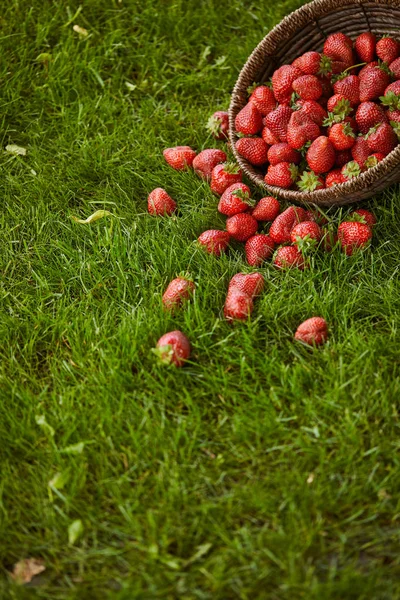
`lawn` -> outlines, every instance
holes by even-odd
[[[363,205],[375,212],[378,220],[371,249],[349,258],[339,252],[317,253],[309,270],[280,272],[265,264],[266,289],[248,322],[231,325],[223,319],[222,309],[229,279],[247,266],[239,243],[219,258],[203,253],[194,241],[203,230],[225,226],[208,185],[191,172],[177,173],[162,160],[163,148],[186,143],[197,149],[219,146],[204,127],[211,113],[229,106],[230,91],[248,54],[273,25],[301,3],[203,0],[70,0],[8,0],[1,12],[1,275],[2,297],[0,358],[1,436],[0,524],[1,598],[12,599],[267,600],[392,600],[400,597],[399,345],[400,341],[399,230],[398,191],[394,187]],[[192,361],[182,369],[160,367],[151,351],[161,334],[179,328],[192,340]],[[197,283],[195,299],[173,317],[162,311],[161,296],[170,279],[188,271]],[[297,325],[315,314],[327,318],[331,337],[324,347],[313,352],[292,341]],[[176,217],[159,219],[147,215],[147,194],[155,187],[165,187],[180,207]],[[9,576],[14,564],[25,557],[43,558],[46,568],[28,587],[16,585]],[[102,208],[113,214],[92,224],[77,224],[70,216],[84,218]],[[3,151],[8,143],[27,148],[26,157]],[[71,525],[79,519],[81,527],[71,539]],[[88,30],[86,38],[72,29],[75,24]],[[341,217],[338,210],[328,213],[334,222]]]

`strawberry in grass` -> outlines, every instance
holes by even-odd
[[[180,171],[192,166],[193,161],[196,156],[196,152],[192,148],[188,146],[177,146],[175,147],[168,148],[163,151],[164,158],[169,165],[176,170]]]
[[[207,230],[200,235],[198,239],[199,244],[204,247],[207,252],[214,255],[218,256],[227,249],[230,240],[230,236],[227,232],[219,230]]]
[[[273,222],[278,215],[280,211],[280,205],[277,199],[271,196],[260,199],[256,207],[252,212],[252,216],[258,221],[266,221]]]
[[[258,223],[256,219],[249,214],[244,213],[240,213],[233,216],[227,219],[226,224],[226,229],[230,236],[238,241],[243,242],[247,241],[251,237],[255,234],[258,228]]]
[[[387,123],[382,123],[382,124],[372,127],[366,136],[366,137],[371,153],[379,152],[386,156],[398,145],[398,139],[391,125]]]
[[[312,192],[316,190],[325,188],[325,181],[322,175],[317,175],[311,171],[304,171],[301,177],[297,183],[297,185],[301,191],[306,192]]]
[[[376,47],[376,53],[378,57],[384,62],[388,64],[392,63],[395,59],[399,57],[400,53],[400,45],[397,41],[389,37],[385,37],[377,42]]]
[[[372,230],[368,225],[357,221],[351,222],[344,222],[339,225],[338,232],[338,238],[342,248],[348,256],[352,255],[357,250],[365,248],[369,244],[372,237]]]
[[[279,187],[286,189],[290,188],[297,179],[298,175],[298,170],[297,166],[292,163],[283,162],[276,165],[270,165],[268,169],[264,179],[268,186],[269,185]]]
[[[156,188],[149,194],[148,199],[148,212],[153,215],[158,216],[170,216],[176,209],[176,203],[163,188]]]
[[[284,246],[279,248],[275,254],[273,262],[274,266],[280,269],[295,268],[302,270],[304,270],[305,264],[304,258],[302,254],[297,247],[293,246]]]
[[[264,117],[277,107],[277,102],[273,92],[267,85],[261,85],[254,88],[249,99],[249,102],[254,104],[262,116]]]
[[[294,227],[291,232],[291,240],[293,244],[297,246],[299,250],[304,250],[314,246],[321,240],[322,236],[321,228],[319,226],[315,221],[303,221]]]
[[[207,128],[213,135],[217,140],[224,140],[228,139],[229,125],[229,113],[226,111],[216,111],[210,118],[207,124]]]
[[[265,119],[265,125],[279,141],[283,142],[287,142],[287,132],[290,119],[293,112],[289,106],[280,105],[274,110],[269,113]],[[263,138],[265,142],[266,141],[264,136]]]
[[[267,259],[271,258],[275,247],[275,243],[270,236],[263,234],[258,234],[251,237],[246,241],[245,248],[246,259],[249,265],[254,266],[260,266]]]
[[[170,282],[167,288],[162,297],[162,302],[165,308],[172,311],[176,308],[180,307],[184,301],[188,299],[195,288],[194,282],[189,279],[182,277],[177,277]]]
[[[235,183],[242,181],[242,173],[238,165],[231,163],[223,163],[215,166],[212,172],[211,181],[211,189],[214,194],[220,195],[230,186]]]
[[[383,122],[387,122],[387,117],[382,107],[376,103],[368,101],[370,102],[363,102],[358,106],[355,118],[359,129],[360,133],[365,134],[374,126]]]
[[[188,338],[179,330],[175,330],[164,335],[158,340],[154,353],[158,356],[161,362],[166,365],[173,365],[177,367],[181,367],[184,365],[185,361],[189,359],[191,350]]]
[[[276,217],[270,228],[269,235],[275,243],[280,244],[291,242],[290,234],[295,225],[307,219],[307,213],[303,208],[291,206],[282,213]]]
[[[235,121],[235,125],[236,131],[242,133],[246,135],[254,135],[258,133],[262,130],[263,124],[262,115],[253,103],[248,103],[237,115]]]
[[[307,162],[311,170],[318,174],[330,171],[335,162],[335,150],[331,141],[326,136],[321,136],[313,141],[307,152],[306,157]]]
[[[220,199],[218,206],[218,211],[227,216],[233,216],[233,215],[248,211],[248,210],[252,203],[250,199],[251,193],[248,186],[240,182],[232,185],[224,191]]]
[[[297,329],[294,337],[296,341],[299,341],[308,345],[313,345],[318,346],[323,344],[327,341],[328,335],[328,327],[326,321],[321,317],[313,317],[303,322]]]
[[[214,168],[217,164],[224,163],[227,159],[226,153],[219,149],[205,149],[198,154],[193,161],[192,165],[195,172],[201,177],[207,179],[211,178],[212,172]]]
[[[362,62],[369,63],[373,61],[375,57],[376,47],[376,36],[370,32],[366,32],[359,35],[356,40],[354,46],[361,63]]]
[[[238,139],[235,145],[237,151],[243,158],[247,160],[252,164],[256,166],[260,166],[266,163],[268,159],[268,147],[261,137],[257,137],[251,138],[243,137]]]
[[[281,142],[270,147],[267,154],[267,158],[270,164],[274,166],[282,162],[287,162],[297,164],[299,164],[301,160],[301,154],[287,143]]]
[[[249,274],[243,273],[239,273],[233,276],[229,284],[228,292],[233,288],[235,288],[251,297],[253,300],[256,296],[260,295],[264,288],[265,283],[264,278],[260,273],[254,272]]]
[[[358,220],[359,222],[367,224],[371,228],[376,224],[377,220],[375,216],[371,211],[364,209],[356,209],[351,215],[350,213],[349,220],[352,221],[356,221]]]
[[[227,320],[247,320],[251,314],[254,306],[252,297],[243,291],[242,291],[236,287],[231,287],[228,291],[224,307],[224,315]]]

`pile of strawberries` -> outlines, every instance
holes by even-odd
[[[378,41],[373,33],[367,32],[358,36],[354,42],[343,33],[334,33],[326,39],[322,54],[314,51],[304,53],[290,65],[284,65],[276,70],[267,84],[252,86],[248,103],[236,116],[235,128],[239,138],[236,142],[236,150],[242,157],[265,173],[264,181],[269,185],[287,189],[291,188],[309,192],[338,185],[356,177],[382,160],[397,146],[400,133],[400,43],[387,36]]]

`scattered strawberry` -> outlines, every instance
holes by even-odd
[[[390,76],[384,69],[378,66],[366,70],[363,75],[359,77],[360,86],[359,87],[359,98],[361,102],[365,102],[377,99],[384,94],[385,90],[390,83]]]
[[[376,44],[376,37],[373,33],[369,32],[365,32],[358,36],[355,42],[354,46],[360,60],[360,62],[364,62],[368,63],[372,62],[375,56]]]
[[[355,134],[352,128],[349,123],[345,123],[337,123],[332,126],[329,133],[329,139],[336,150],[345,150],[349,149],[354,145],[355,141]]]
[[[275,220],[278,215],[280,211],[280,205],[277,199],[271,196],[261,198],[254,210],[253,209],[252,216],[258,221],[267,221],[271,222]]]
[[[231,287],[228,291],[224,307],[224,315],[227,320],[247,320],[253,309],[253,302],[252,297],[247,294],[236,287]]]
[[[291,232],[295,225],[305,220],[307,216],[306,212],[303,208],[291,206],[282,213],[276,217],[271,226],[269,233],[269,235],[275,243],[279,244],[288,243],[291,241]]]
[[[297,246],[300,250],[304,249],[317,243],[321,240],[322,234],[321,230],[318,224],[314,221],[304,221],[294,226],[291,232],[291,240],[293,244]]]
[[[238,183],[234,183],[225,190],[220,199],[218,206],[218,211],[227,216],[232,216],[247,211],[251,203],[250,197],[251,193],[248,186],[240,182]]]
[[[301,112],[309,117],[320,127],[322,126],[323,122],[327,116],[327,112],[317,101],[313,100],[304,100],[300,99],[295,103],[294,108],[301,110]]]
[[[148,212],[153,215],[160,216],[171,215],[176,209],[176,203],[163,188],[156,188],[149,194],[148,199]]]
[[[335,33],[330,35],[329,35],[324,44],[323,53],[330,58],[334,60],[343,62],[349,65],[353,64],[353,54],[352,50],[353,44],[352,40],[349,37],[342,33]]]
[[[357,209],[349,217],[351,221],[355,221],[357,218],[361,222],[366,224],[370,227],[372,227],[376,224],[377,220],[374,214],[371,212],[365,209]]]
[[[247,261],[249,265],[254,266],[260,266],[263,262],[271,257],[273,253],[275,245],[274,241],[267,235],[263,234],[258,234],[251,237],[246,241],[245,248],[245,252]]]
[[[366,224],[355,221],[356,222],[344,222],[339,225],[338,232],[338,238],[342,248],[348,256],[352,255],[355,250],[365,248],[368,244],[372,237],[372,229]]]
[[[177,147],[168,148],[163,151],[164,158],[169,165],[176,170],[183,170],[187,168],[192,166],[193,161],[196,155],[196,153],[191,147],[187,146],[175,146]]]
[[[301,110],[293,113],[290,119],[287,131],[287,140],[289,145],[293,148],[298,150],[302,148],[307,142],[315,140],[321,133],[319,126],[305,113]]]
[[[378,57],[384,62],[388,64],[392,63],[395,59],[399,57],[400,51],[400,45],[397,41],[389,37],[385,37],[376,43],[376,53]]]
[[[182,305],[183,302],[189,298],[191,293],[195,288],[195,284],[191,280],[181,277],[179,277],[172,280],[169,284],[167,288],[162,297],[162,301],[165,308],[169,310],[172,310]]]
[[[354,178],[359,176],[361,173],[361,169],[359,164],[355,161],[351,161],[345,165],[344,166],[341,171],[343,177],[345,182],[346,182]]]
[[[230,240],[230,236],[227,232],[219,230],[208,230],[199,235],[198,242],[205,248],[208,253],[218,256],[227,249]]]
[[[271,146],[280,142],[279,137],[272,133],[272,132],[268,127],[264,127],[262,131],[262,138],[266,144]]]
[[[297,329],[294,337],[296,341],[302,342],[308,345],[313,345],[318,346],[324,344],[328,337],[328,327],[326,321],[321,317],[312,317],[301,324]]]
[[[378,152],[387,155],[395,148],[398,143],[398,139],[392,127],[387,123],[383,123],[373,127],[366,136],[369,147],[372,153]]]
[[[274,166],[282,162],[287,162],[297,164],[299,164],[301,159],[301,154],[292,147],[287,143],[281,142],[282,143],[275,144],[269,148],[267,157],[270,164]]]
[[[237,114],[235,121],[235,125],[236,131],[242,133],[246,135],[252,135],[256,134],[262,130],[263,124],[262,118],[261,114],[254,104],[250,102]]]
[[[289,106],[280,105],[274,110],[269,113],[265,119],[265,126],[271,131],[273,135],[277,137],[279,141],[283,142],[287,142],[287,131],[290,119],[293,111]]]
[[[323,135],[314,140],[312,143],[306,154],[306,160],[311,170],[318,174],[327,172],[334,166],[335,160],[335,150],[333,145],[329,139]]]
[[[213,135],[217,140],[223,140],[228,139],[229,125],[229,113],[225,111],[216,111],[210,118],[207,124],[207,128]]]
[[[323,92],[321,83],[315,75],[302,75],[293,81],[292,87],[295,93],[299,95],[301,99],[306,100],[316,100],[321,97]]]
[[[230,282],[228,292],[233,288],[235,288],[251,297],[253,300],[256,296],[260,295],[264,288],[264,278],[260,273],[254,272],[249,274],[243,273],[239,273],[234,276],[233,277]]]
[[[358,137],[355,142],[351,150],[352,158],[359,166],[362,170],[365,166],[365,163],[371,153],[368,143],[363,137]]]
[[[227,159],[226,153],[221,150],[217,149],[205,149],[198,154],[194,159],[192,165],[195,172],[201,177],[207,179],[211,178],[212,172],[215,166],[226,161]]]
[[[288,268],[292,268],[296,267],[301,270],[304,270],[305,264],[304,258],[302,254],[297,247],[293,246],[284,246],[279,248],[275,254],[273,264],[278,268],[283,269]]]
[[[381,106],[373,102],[362,102],[357,109],[356,116],[356,120],[360,133],[365,134],[374,126],[383,122],[387,122],[387,118],[385,113]]]
[[[212,192],[220,196],[228,187],[234,183],[241,182],[242,180],[242,173],[240,169],[236,164],[231,163],[217,164],[212,171],[211,182],[211,188]]]
[[[334,84],[333,88],[335,94],[339,94],[350,101],[351,105],[357,105],[360,101],[360,81],[358,76],[354,75],[348,75],[342,79],[340,79]]]
[[[257,137],[251,138],[243,137],[238,139],[235,145],[238,152],[241,156],[247,160],[252,164],[256,166],[262,165],[266,163],[268,159],[268,147],[261,137]]]
[[[328,188],[332,187],[336,185],[339,185],[345,181],[345,180],[341,172],[341,169],[334,169],[327,174],[325,182],[325,187]]]
[[[306,192],[312,192],[316,190],[325,188],[325,182],[324,178],[320,175],[316,175],[313,171],[304,171],[302,175],[297,183],[297,185],[301,191]]]
[[[243,242],[247,241],[249,238],[255,234],[258,228],[258,223],[256,219],[249,214],[241,213],[242,214],[237,214],[227,219],[226,224],[226,228],[229,235],[238,241]]]
[[[273,92],[268,86],[262,85],[256,87],[253,91],[249,99],[249,102],[254,104],[262,116],[264,117],[276,108],[277,102]]]
[[[272,77],[272,84],[275,97],[280,104],[289,103],[293,92],[292,84],[296,79],[302,75],[302,71],[296,67],[289,65],[284,65],[275,71]]]
[[[190,356],[190,343],[187,337],[180,331],[176,330],[165,334],[159,339],[156,346],[155,353],[163,364],[169,365],[173,365],[177,367],[182,367],[185,362]]]
[[[291,187],[296,180],[298,175],[298,168],[292,163],[283,162],[276,165],[269,165],[267,173],[265,177],[265,182],[269,185],[279,187],[286,189]]]

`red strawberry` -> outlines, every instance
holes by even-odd
[[[294,245],[301,249],[319,242],[321,240],[322,234],[321,230],[318,224],[314,221],[304,221],[294,226],[291,232],[291,240]]]
[[[236,164],[229,163],[225,163],[216,165],[212,171],[211,184],[211,189],[213,193],[220,195],[230,186],[234,183],[241,182],[242,180],[242,172]]]
[[[301,70],[305,74],[312,75],[316,75],[319,73],[321,66],[321,56],[318,52],[310,51],[297,58],[292,64],[292,66]]]
[[[302,72],[297,68],[290,65],[284,65],[275,71],[272,77],[272,84],[275,97],[279,103],[289,103],[293,92],[292,84],[296,79],[302,75]]]
[[[325,188],[325,181],[322,175],[317,175],[312,171],[304,171],[301,177],[297,183],[297,185],[301,191],[306,192],[312,192],[316,190]]]
[[[237,115],[235,121],[235,127],[237,132],[240,132],[246,135],[252,135],[256,134],[261,131],[263,125],[261,113],[259,111],[253,103],[249,102]]]
[[[265,124],[268,129],[282,142],[287,142],[287,132],[288,126],[293,110],[288,106],[281,105],[276,109],[270,112],[265,119]]]
[[[295,225],[307,219],[306,211],[303,208],[291,206],[282,213],[276,217],[270,228],[269,235],[275,243],[280,244],[287,243],[291,241],[290,235],[292,230]]]
[[[352,160],[352,157],[351,150],[342,150],[344,151],[340,151],[336,152],[336,155],[335,166],[340,168]],[[356,138],[356,142],[357,140],[359,138]]]
[[[190,343],[187,337],[180,331],[176,330],[165,334],[158,340],[155,352],[158,356],[161,362],[168,365],[174,365],[181,368],[190,355]]]
[[[370,155],[365,162],[365,168],[369,169],[373,167],[374,167],[385,158],[385,155],[381,153],[375,153],[371,155]]]
[[[360,85],[359,88],[359,97],[361,102],[366,102],[372,100],[377,99],[384,94],[385,90],[390,83],[390,77],[388,73],[379,66],[368,69],[359,78]]]
[[[195,284],[191,280],[181,277],[179,277],[172,280],[169,284],[167,288],[162,297],[163,306],[167,309],[172,310],[182,305],[183,301],[187,300],[190,296],[191,292],[195,289]]]
[[[306,157],[307,162],[311,170],[318,174],[321,173],[327,172],[334,166],[335,160],[335,150],[333,145],[329,139],[324,136],[320,136],[313,142],[307,152]]]
[[[303,100],[299,99],[295,104],[295,108],[299,108],[303,114],[305,114],[311,118],[317,125],[321,127],[325,118],[328,116],[326,111],[317,101],[313,100]]]
[[[221,140],[228,139],[229,125],[229,113],[225,111],[216,111],[210,118],[207,124],[207,128],[213,135],[217,140]]]
[[[393,62],[390,63],[389,67],[390,71],[394,74],[394,78],[399,81],[400,77],[400,58],[396,58]]]
[[[304,100],[316,100],[321,97],[323,92],[321,83],[315,75],[302,75],[293,81],[292,87],[295,93],[296,93]]]
[[[218,205],[218,211],[227,216],[232,216],[247,211],[251,203],[250,199],[251,193],[249,187],[242,183],[235,183],[228,187],[222,195]]]
[[[161,216],[170,215],[176,210],[176,203],[168,194],[163,188],[156,188],[149,194],[148,199],[148,212],[153,215]]]
[[[264,277],[260,273],[254,272],[249,274],[243,273],[239,273],[234,276],[231,280],[229,284],[228,292],[233,288],[235,288],[251,297],[252,299],[257,296],[260,295],[263,290],[264,286]]]
[[[305,262],[302,254],[297,247],[293,246],[283,246],[278,249],[275,255],[273,263],[276,267],[281,269],[297,267],[301,270],[304,270]]]
[[[227,158],[226,153],[221,150],[217,149],[205,149],[198,154],[194,159],[192,165],[195,172],[201,177],[207,179],[211,178],[212,172],[215,166],[218,164],[225,162]]]
[[[355,49],[361,62],[369,63],[373,61],[375,56],[376,44],[376,37],[373,33],[369,32],[365,32],[358,36],[355,42]]]
[[[299,149],[303,147],[306,143],[315,139],[320,135],[320,128],[309,116],[300,110],[293,113],[290,119],[287,131],[287,139],[288,143],[292,148]]]
[[[254,266],[261,266],[261,264],[272,256],[275,245],[274,241],[267,235],[263,234],[258,234],[251,237],[246,241],[245,248],[246,258],[249,265]]]
[[[264,127],[262,131],[262,138],[267,145],[273,145],[280,142],[279,137],[272,133],[272,132],[268,127]]]
[[[387,115],[387,118],[392,126],[394,127],[393,122],[396,123],[400,123],[400,110],[388,110],[387,113],[388,114],[384,116],[386,117]]]
[[[399,95],[400,93],[400,81],[396,81],[392,83],[386,88],[384,95],[387,96],[388,94],[388,92],[392,92],[397,95]]]
[[[333,113],[343,118],[351,112],[351,106],[350,102],[346,97],[341,94],[335,94],[329,98],[327,105],[327,109],[329,113]]]
[[[329,139],[333,145],[336,150],[345,150],[349,149],[354,145],[355,141],[355,134],[349,123],[345,123],[337,123],[332,126],[329,133]]]
[[[365,134],[374,126],[378,124],[383,122],[387,122],[387,118],[384,111],[381,106],[373,102],[362,102],[357,109],[356,116],[356,120],[360,133]]]
[[[327,134],[329,137],[333,125],[338,124],[349,124],[354,133],[358,132],[358,128],[356,120],[353,117],[349,116],[344,117],[346,118],[337,121],[335,116],[332,120],[332,124],[327,128]],[[330,117],[328,117],[328,120],[330,120]]]
[[[271,196],[267,197],[261,198],[254,210],[253,209],[252,216],[258,221],[268,221],[272,222],[278,215],[280,211],[280,205],[277,199]]]
[[[397,41],[389,37],[385,37],[376,43],[376,53],[378,57],[384,62],[388,64],[392,63],[395,59],[399,57],[400,51],[400,45]]]
[[[282,142],[282,143],[275,144],[269,148],[268,153],[268,160],[272,166],[282,162],[287,162],[297,164],[299,164],[301,159],[301,154],[294,149],[287,143]]]
[[[264,179],[268,186],[269,185],[279,187],[286,189],[291,187],[293,183],[297,180],[298,172],[298,168],[292,163],[283,162],[276,165],[270,165]]]
[[[360,101],[360,84],[359,77],[355,75],[348,75],[342,79],[338,80],[333,86],[335,94],[339,94],[343,96],[350,101],[351,105],[357,105]]]
[[[361,174],[361,169],[359,164],[358,163],[354,161],[350,161],[350,162],[343,166],[341,172],[345,182],[357,177]]]
[[[398,143],[398,139],[392,127],[387,123],[383,123],[374,127],[373,127],[367,135],[367,140],[371,153],[379,152],[386,156],[396,147]]]
[[[326,175],[325,185],[327,189],[336,185],[339,185],[345,181],[340,169],[335,169]]]
[[[231,287],[228,291],[224,307],[224,315],[227,320],[247,320],[253,309],[253,301],[250,296],[236,287]]]
[[[196,155],[196,153],[191,147],[187,146],[178,146],[176,147],[168,148],[163,151],[164,158],[169,165],[176,170],[183,170],[187,168],[192,166],[193,161]]]
[[[323,53],[330,58],[334,60],[343,62],[349,65],[353,64],[353,54],[352,50],[353,42],[349,37],[342,33],[336,33],[329,35],[324,44]]]
[[[353,146],[351,151],[353,160],[357,162],[361,169],[363,169],[365,165],[365,162],[371,153],[368,143],[363,137],[358,137],[355,142],[354,146]]]
[[[377,220],[374,214],[371,212],[365,209],[356,209],[350,216],[350,220],[354,220],[359,219],[360,221],[361,222],[366,224],[370,227],[372,227],[376,224]]]
[[[365,72],[369,70],[369,69],[377,66],[380,64],[379,61],[371,61],[373,62],[369,62],[368,64],[361,68],[358,74],[359,77],[363,76]]]
[[[305,213],[306,214],[305,221],[311,221],[315,222],[320,225],[327,224],[328,220],[323,213],[318,211],[319,210],[306,210]]]
[[[321,317],[312,317],[301,324],[297,329],[294,338],[298,341],[302,342],[308,345],[313,345],[318,346],[324,344],[328,337],[328,327],[326,321]]]
[[[372,237],[372,230],[368,225],[358,222],[344,222],[339,225],[338,232],[338,238],[342,248],[348,256],[352,255],[354,251],[361,248],[365,248],[368,244]]]
[[[238,139],[235,145],[237,152],[244,158],[252,164],[256,166],[262,165],[266,163],[268,159],[267,152],[268,154],[268,147],[264,141],[260,137],[250,138],[243,137]]]
[[[255,234],[258,228],[258,223],[256,219],[249,214],[241,213],[242,214],[237,214],[227,219],[226,224],[226,228],[231,237],[241,242],[245,242],[252,236]]]
[[[270,88],[264,85],[256,87],[253,91],[249,99],[249,102],[253,103],[256,107],[262,116],[266,116],[273,110],[276,108],[277,102],[273,92]]]
[[[224,251],[226,250],[230,240],[230,236],[227,232],[219,230],[208,230],[199,235],[198,242],[204,247],[208,253],[218,256]]]

